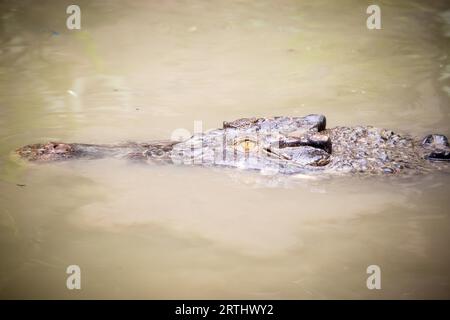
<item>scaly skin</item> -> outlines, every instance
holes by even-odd
[[[450,156],[450,148],[446,137],[441,135],[429,135],[422,141],[406,135],[400,135],[388,130],[367,126],[326,128],[326,118],[321,115],[310,115],[303,117],[247,118],[224,123],[223,128],[195,135],[183,142],[165,141],[156,141],[148,143],[131,143],[116,145],[99,145],[53,142],[25,146],[15,151],[22,157],[30,161],[44,162],[74,159],[95,159],[108,157],[129,159],[157,163],[169,163],[183,165],[218,166],[229,167],[281,174],[316,173],[390,174],[406,172],[423,172],[447,167]]]

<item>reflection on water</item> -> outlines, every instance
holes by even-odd
[[[450,7],[444,1],[428,4],[418,1],[382,1],[382,31],[369,31],[365,26],[366,4],[356,1],[211,1],[166,1],[162,2],[78,1],[82,11],[82,30],[73,32],[65,28],[67,1],[43,1],[38,5],[25,1],[1,2],[0,89],[0,298],[450,298],[449,218],[448,174],[439,173],[411,178],[327,178],[303,179],[273,178],[231,170],[135,165],[114,160],[84,161],[46,165],[23,165],[10,157],[10,151],[24,144],[53,140],[103,143],[132,140],[145,141],[169,137],[176,127],[193,131],[194,120],[202,120],[204,129],[219,126],[222,121],[247,116],[326,114],[329,126],[369,124],[419,135],[437,131],[448,135],[450,73],[448,32]],[[79,264],[82,271],[82,290],[76,292],[65,289],[67,265]],[[366,289],[366,268],[373,263],[382,268],[382,290],[374,292]]]

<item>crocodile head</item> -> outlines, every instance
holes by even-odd
[[[329,163],[331,154],[331,141],[329,136],[324,133],[326,122],[325,116],[316,114],[303,117],[246,118],[224,123],[222,129],[216,129],[204,133],[196,134],[189,139],[174,146],[171,152],[171,159],[176,164],[181,164],[221,166],[258,170],[264,173],[278,173],[291,174],[318,170]]]

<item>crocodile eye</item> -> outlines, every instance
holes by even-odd
[[[257,144],[256,142],[248,138],[245,138],[241,140],[235,142],[235,145],[238,149],[239,150],[243,152],[247,152],[251,151],[256,148]]]

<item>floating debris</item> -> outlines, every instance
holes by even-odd
[[[67,94],[68,93],[73,96],[76,97],[77,97],[77,93],[71,90],[67,90]]]

